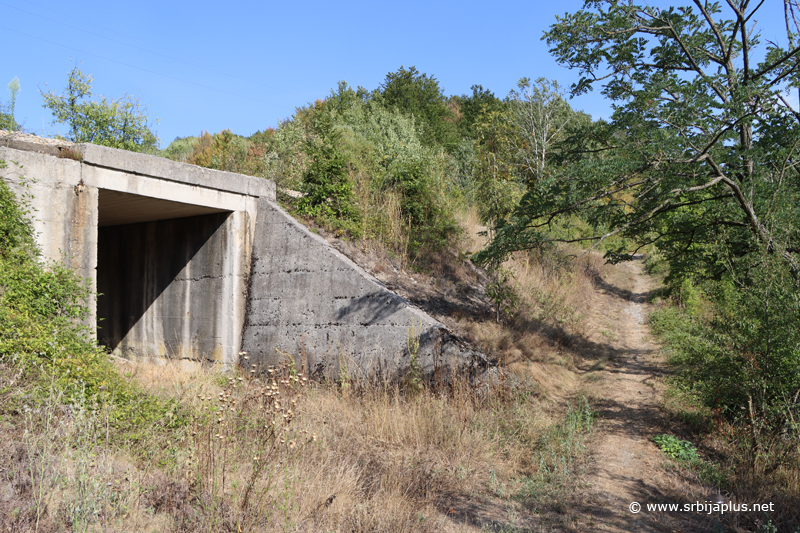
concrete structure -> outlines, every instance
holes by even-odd
[[[19,196],[28,191],[39,243],[45,258],[65,262],[85,278],[99,294],[93,314],[98,341],[123,357],[156,357],[235,364],[242,349],[258,364],[274,364],[288,354],[319,373],[337,374],[344,363],[348,369],[391,376],[409,367],[408,339],[420,336],[419,363],[424,370],[480,365],[484,358],[451,334],[444,326],[390,291],[319,237],[297,222],[275,204],[275,185],[267,180],[201,168],[156,157],[86,144],[56,146],[0,135],[0,158],[10,164],[0,174]]]

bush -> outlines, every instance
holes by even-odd
[[[330,98],[335,102],[346,101],[347,105],[331,111],[332,119],[342,133],[340,144],[343,150],[352,154],[351,161],[365,177],[363,202],[381,202],[389,198],[398,198],[399,210],[395,215],[399,217],[405,239],[401,247],[413,257],[440,250],[451,241],[457,232],[449,197],[450,174],[455,173],[451,164],[452,158],[441,150],[424,143],[420,126],[414,117],[405,115],[399,110],[386,107],[377,101],[364,101],[349,94],[346,87],[340,83],[339,91]],[[372,213],[384,220],[375,220],[369,227],[391,229],[395,224],[384,219],[391,216],[383,204],[364,209],[366,218]],[[379,232],[377,238],[391,240],[394,236]]]
[[[9,106],[4,105],[0,104],[0,130],[5,130],[16,131],[20,129],[19,125],[16,122]]]
[[[321,218],[330,224],[338,220],[344,223],[344,227],[356,236],[360,236],[360,214],[355,201],[353,186],[348,174],[347,160],[340,147],[340,134],[336,131],[329,115],[322,114],[316,118],[313,128],[316,136],[306,140],[305,149],[308,159],[308,165],[303,175],[302,190],[305,194],[298,204],[297,212],[304,215]]]
[[[73,382],[82,381],[89,394],[96,392],[104,378],[95,375],[102,352],[89,340],[88,332],[79,323],[88,316],[87,300],[91,295],[84,282],[67,269],[57,264],[45,268],[38,260],[38,251],[34,246],[32,225],[25,217],[27,210],[19,206],[12,191],[4,182],[0,182],[0,325],[0,359],[31,369],[39,369],[57,373],[58,379]]]
[[[800,298],[789,273],[781,270],[768,257],[750,271],[751,280],[747,285],[737,284],[730,278],[705,282],[701,288],[683,281],[678,292],[681,307],[666,307],[651,315],[652,330],[664,340],[672,363],[679,369],[678,380],[682,387],[697,394],[702,403],[731,423],[749,425],[756,432],[774,432],[786,427],[793,427],[792,420],[798,420],[800,409],[797,402],[797,392],[800,388]]]
[[[662,451],[666,455],[670,458],[680,463],[690,464],[697,463],[700,459],[696,448],[688,441],[680,439],[672,435],[666,434],[652,436],[652,440]]]
[[[46,396],[56,392],[66,404],[72,402],[96,407],[103,402],[110,407],[108,423],[129,433],[147,419],[162,416],[169,407],[142,393],[117,373],[104,350],[94,343],[87,328],[81,324],[89,315],[87,300],[93,296],[83,280],[68,269],[58,264],[45,265],[40,262],[26,208],[20,206],[14,194],[4,181],[0,181],[0,361],[21,369],[31,380],[40,384],[39,390]],[[174,424],[182,423],[182,419],[176,416],[171,419]]]
[[[433,252],[443,249],[457,233],[457,227],[451,213],[436,195],[435,186],[431,177],[431,172],[425,168],[424,163],[419,161],[411,161],[395,170],[395,175],[398,181],[397,188],[402,192],[401,211],[409,225],[409,251],[413,257],[418,255],[422,252]]]
[[[194,148],[199,138],[192,136],[182,138],[178,137],[164,149],[160,151],[160,156],[179,162],[184,162],[191,156],[194,151]]]
[[[12,261],[16,258],[23,261],[35,257],[36,253],[32,226],[26,218],[29,212],[19,206],[13,193],[4,181],[0,181],[0,260]],[[8,168],[6,163],[0,159],[0,169]]]
[[[228,130],[212,135],[207,132],[202,133],[192,144],[193,151],[184,159],[187,163],[223,171],[238,172],[242,167],[247,154],[249,143],[246,139]]]

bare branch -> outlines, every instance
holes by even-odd
[[[797,111],[792,108],[790,104],[786,101],[783,95],[778,94],[778,97],[785,106],[792,114],[799,123],[800,121],[800,112]]]
[[[718,177],[702,185],[692,187],[685,189],[674,189],[670,192],[675,195],[684,194],[684,193],[700,191],[712,187],[721,181],[722,181],[722,177]]]

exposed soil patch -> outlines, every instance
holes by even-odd
[[[468,258],[459,258],[453,251],[442,251],[441,261],[433,262],[433,267],[439,270],[426,273],[418,273],[410,272],[397,261],[393,261],[382,254],[372,252],[343,240],[332,238],[325,234],[324,230],[318,229],[331,245],[358,264],[392,291],[406,299],[454,331],[461,334],[458,322],[460,318],[469,317],[473,320],[492,320],[494,316],[493,305],[486,296],[486,286],[489,280],[484,270],[476,266]]]

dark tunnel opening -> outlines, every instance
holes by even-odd
[[[101,189],[99,197],[97,268],[97,340],[118,355],[138,357],[180,357],[190,353],[210,354],[214,349],[214,309],[224,273],[224,251],[228,237],[225,226],[231,212],[216,209]]]

